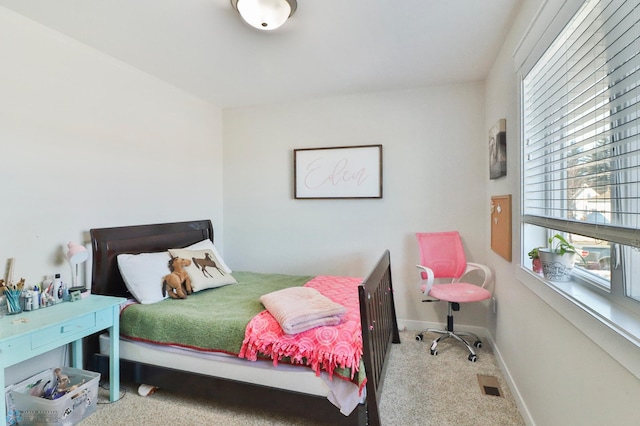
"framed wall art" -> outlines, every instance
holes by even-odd
[[[489,130],[489,143],[490,165],[490,179],[497,179],[507,175],[507,162],[506,139],[506,119],[501,119]]]
[[[294,149],[294,199],[382,198],[382,145],[364,145],[356,146]]]

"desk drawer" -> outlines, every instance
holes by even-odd
[[[91,313],[76,319],[49,327],[35,332],[31,336],[31,348],[35,349],[40,347],[63,339],[67,336],[72,336],[76,333],[96,327],[96,320],[95,313]]]

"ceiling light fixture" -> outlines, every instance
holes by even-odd
[[[288,18],[293,15],[297,7],[297,0],[230,0],[232,5],[240,14],[243,20],[253,27],[260,30],[272,30],[276,29],[285,23]]]

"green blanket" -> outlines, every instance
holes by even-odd
[[[238,283],[218,288],[205,290],[189,295],[187,299],[168,299],[154,304],[144,305],[139,304],[128,306],[121,315],[121,335],[132,339],[163,344],[172,344],[186,347],[227,353],[237,355],[241,349],[246,327],[251,319],[265,308],[259,300],[261,295],[288,287],[302,286],[313,277],[309,276],[296,276],[276,274],[264,274],[248,272],[232,272]]]

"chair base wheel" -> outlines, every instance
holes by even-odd
[[[416,341],[423,341],[425,338],[425,333],[435,333],[441,335],[434,340],[433,340],[428,351],[432,355],[438,355],[437,346],[441,341],[451,338],[464,345],[468,350],[468,360],[472,362],[477,362],[477,356],[474,348],[482,348],[483,344],[478,336],[469,332],[454,332],[449,330],[427,329],[416,334],[415,337]],[[469,342],[473,341],[473,343]]]

